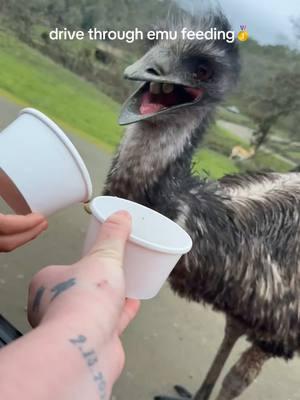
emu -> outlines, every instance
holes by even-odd
[[[209,304],[217,311],[223,312],[226,317],[225,336],[212,365],[200,389],[194,396],[193,400],[208,400],[224,364],[237,340],[245,334],[251,344],[230,371],[224,380],[218,400],[230,400],[239,396],[259,374],[264,363],[272,357],[292,358],[300,346],[300,308],[299,304],[300,254],[300,173],[254,173],[224,177],[217,181],[204,180],[191,174],[192,157],[214,115],[216,107],[237,81],[240,68],[237,44],[219,40],[184,40],[180,38],[175,41],[155,41],[144,56],[124,71],[125,78],[140,81],[140,85],[124,104],[119,122],[128,126],[108,174],[104,194],[117,196],[133,200],[156,210],[180,224],[193,238],[193,249],[179,261],[169,278],[169,283],[176,294],[190,301]],[[191,30],[208,30],[215,27],[219,30],[230,31],[229,20],[219,11],[212,11],[199,18],[186,15],[167,22],[166,30],[179,30],[187,26]],[[183,387],[175,386],[177,393],[184,398],[193,398]],[[175,400],[169,397],[159,396],[159,400]]]

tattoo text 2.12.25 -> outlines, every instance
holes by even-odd
[[[106,400],[106,382],[104,377],[102,373],[97,368],[98,358],[96,352],[93,350],[87,349],[87,339],[84,335],[80,335],[76,338],[70,339],[70,343],[77,347],[85,361],[87,366],[89,369],[93,379],[97,387],[97,392],[98,390],[100,400]]]

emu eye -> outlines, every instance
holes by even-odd
[[[197,68],[197,69],[193,74],[193,78],[198,80],[205,81],[206,81],[211,78],[212,74],[212,72],[211,68],[207,66],[202,65]]]

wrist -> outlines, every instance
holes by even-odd
[[[92,291],[88,292],[85,287],[77,286],[69,292],[64,293],[53,300],[44,296],[44,307],[43,304],[39,313],[43,315],[38,325],[43,325],[49,322],[76,327],[83,327],[97,336],[99,344],[110,339],[115,330],[115,320],[118,320],[120,312],[120,305],[115,305],[113,299],[104,293]],[[45,312],[42,308],[46,308]]]
[[[112,330],[110,319],[106,316],[111,316],[113,312],[105,307],[97,307],[95,318],[94,312],[87,312],[84,306],[81,310],[80,306],[74,309],[73,305],[69,307],[65,304],[63,309],[59,306],[59,314],[55,309],[49,310],[39,325],[45,329],[51,329],[72,339],[77,337],[84,336],[86,340],[82,349],[87,347],[92,348],[97,353],[98,365],[105,377],[107,390],[110,391],[117,378],[118,378],[124,366],[125,357],[122,345],[118,335],[116,329]],[[74,345],[81,344],[76,342]]]
[[[105,342],[108,339],[102,326],[100,315],[101,317],[101,310],[93,310],[89,307],[84,307],[82,304],[77,307],[73,304],[61,302],[63,304],[54,304],[50,306],[40,322],[38,327],[45,329],[57,330],[60,334],[69,335],[80,334],[89,337],[95,347],[101,347]]]
[[[63,342],[72,354],[73,360],[76,359],[83,373],[87,373],[87,379],[91,384],[92,388],[86,388],[87,392],[83,394],[82,398],[88,398],[87,393],[91,393],[93,390],[98,394],[94,399],[109,400],[113,385],[120,373],[116,371],[116,357],[111,351],[113,340],[107,341],[100,329],[97,329],[93,323],[90,323],[89,318],[83,319],[74,318],[72,315],[67,315],[64,319],[56,318],[45,320],[34,330],[48,338],[50,337],[59,338],[58,341]]]

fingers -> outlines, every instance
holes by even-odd
[[[140,307],[140,301],[138,300],[130,299],[126,299],[123,311],[120,318],[118,330],[120,335],[122,334],[133,319],[134,319],[138,312]]]
[[[33,213],[25,216],[19,215],[6,215],[0,214],[0,234],[9,235],[21,233],[32,229],[38,226],[43,223],[45,224],[47,223],[45,219],[42,215]]]
[[[125,211],[119,211],[108,218],[103,224],[95,244],[88,256],[99,259],[106,264],[117,266],[121,268],[123,260],[125,245],[131,230],[131,218],[130,214]]]
[[[43,221],[38,225],[24,232],[20,233],[5,235],[0,236],[0,252],[8,252],[12,251],[17,248],[34,239],[48,227],[47,221]]]

